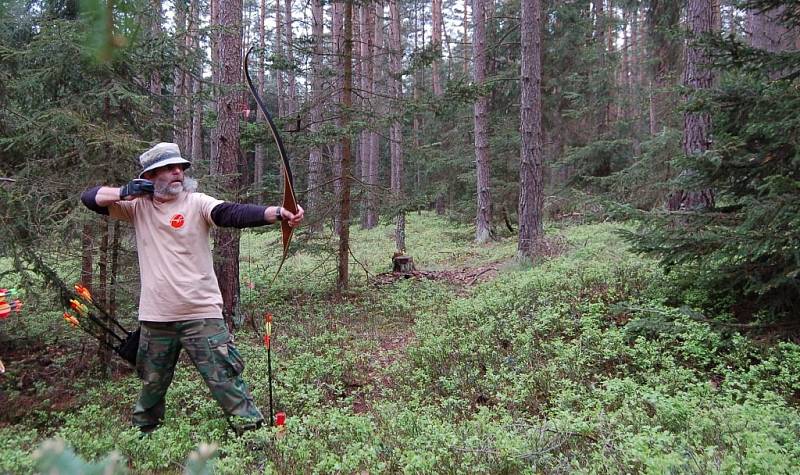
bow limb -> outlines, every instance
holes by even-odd
[[[284,184],[282,207],[287,209],[293,213],[297,213],[298,209],[293,184],[293,177],[287,153],[280,135],[271,115],[260,97],[249,73],[248,61],[250,54],[256,47],[250,47],[245,56],[244,65],[245,75],[248,86],[259,108],[265,117],[283,163],[283,186]],[[287,257],[289,247],[293,233],[293,228],[285,221],[281,221],[281,225],[283,249],[283,255],[277,271],[272,280],[274,281],[281,269]]]

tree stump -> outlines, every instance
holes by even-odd
[[[392,257],[393,267],[393,272],[412,273],[415,269],[413,260],[412,256],[402,255]]]

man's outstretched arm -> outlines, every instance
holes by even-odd
[[[101,214],[108,214],[107,207],[121,200],[131,200],[139,196],[153,193],[153,182],[143,179],[136,179],[121,187],[114,187],[102,186],[90,188],[81,194],[81,202],[88,208]]]
[[[257,205],[223,202],[214,207],[211,212],[211,217],[215,225],[219,227],[227,227],[244,228],[261,226],[274,223],[281,220],[289,221],[289,224],[293,226],[299,225],[303,218],[303,211],[300,207],[297,214],[293,214],[284,208],[276,206],[270,206],[266,207]]]

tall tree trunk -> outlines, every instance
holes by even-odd
[[[464,56],[463,61],[463,73],[465,78],[469,78],[470,72],[469,66],[470,60],[470,48],[467,46],[470,44],[469,27],[469,16],[468,11],[471,3],[470,0],[464,0],[463,5],[462,34],[462,40]]]
[[[443,19],[442,4],[442,0],[432,0],[432,44],[436,57],[432,64],[432,85],[434,96],[441,96],[443,92],[441,73],[442,39]]]
[[[276,11],[275,20],[275,25],[274,54],[276,58],[279,58],[282,64],[285,59],[283,52],[283,17],[280,0],[275,0],[275,7]],[[281,117],[285,115],[286,111],[286,102],[284,80],[284,73],[281,66],[276,71],[276,92],[278,116]]]
[[[186,32],[183,43],[185,55],[192,59],[184,69],[184,92],[185,96],[183,102],[184,113],[182,125],[184,134],[185,148],[182,152],[185,157],[192,157],[193,135],[193,121],[194,103],[196,99],[194,96],[194,79],[197,77],[195,73],[198,68],[196,66],[196,50],[199,16],[197,10],[199,6],[199,0],[188,0],[187,11],[187,23]]]
[[[103,216],[100,227],[101,232],[98,265],[98,273],[97,286],[93,296],[104,308],[108,309],[108,288],[107,284],[108,280],[109,242],[109,229],[111,225],[108,216]],[[100,373],[104,379],[111,376],[110,366],[111,354],[107,346],[102,344],[98,346],[98,356]],[[105,325],[110,326],[110,320],[103,316],[99,316]],[[110,344],[110,339],[108,335],[102,335],[106,342]]]
[[[490,178],[490,163],[488,137],[488,120],[489,98],[483,93],[476,101],[474,105],[474,139],[476,159],[477,204],[476,227],[476,242],[484,243],[491,238],[491,205]],[[486,31],[485,0],[473,0],[473,33],[474,83],[479,86],[484,85],[486,78]]]
[[[120,239],[120,223],[118,220],[114,220],[112,229],[113,231],[113,235],[111,247],[111,263],[109,283],[108,302],[107,311],[112,318],[117,318],[116,291],[117,293],[117,280],[119,259]]]
[[[356,92],[356,96],[352,98],[354,107],[362,106],[363,100],[363,88],[362,83],[363,73],[361,28],[363,4],[355,4],[353,12],[352,34],[353,48],[352,52],[353,76],[353,87]],[[363,132],[359,131],[354,137],[354,142],[352,145],[355,163],[354,162],[355,171],[354,172],[359,184],[363,183],[364,173],[362,140]],[[361,193],[357,193],[355,198],[356,208],[359,213],[363,213],[359,199],[363,202],[364,199]]]
[[[94,272],[93,255],[95,226],[93,221],[88,221],[83,224],[81,235],[81,265],[80,280],[81,284],[88,289],[90,293],[93,293],[93,282]]]
[[[606,58],[606,64],[612,63],[611,59],[615,51],[615,43],[616,35],[613,28],[615,21],[615,12],[612,0],[606,0],[607,4],[605,20],[605,38],[606,44],[604,57]],[[613,71],[616,66],[607,66],[612,69],[609,80],[609,93],[607,99],[605,117],[607,124],[615,123],[617,116],[615,105],[617,104],[616,95],[616,89],[614,86],[614,75]]]
[[[632,79],[635,86],[633,109],[637,136],[646,130],[645,117],[640,102],[641,102],[643,87],[645,83],[642,64],[642,52],[640,28],[640,16],[638,7],[633,12],[631,38],[632,49],[631,68]]]
[[[360,6],[359,10],[360,56],[360,73],[362,113],[366,122],[368,117],[371,98],[370,94],[370,88],[372,76],[372,45],[373,31],[371,27],[373,17],[374,7],[373,3],[367,3]],[[360,131],[359,150],[359,159],[361,174],[360,178],[364,189],[361,211],[361,227],[369,230],[369,216],[373,191],[370,185],[370,167],[371,135],[369,129],[365,128]]]
[[[541,123],[541,0],[522,0],[521,9],[521,89],[520,108],[521,138],[520,189],[518,213],[519,217],[518,255],[531,258],[536,254],[537,244],[543,236],[543,191]]]
[[[286,44],[285,42],[286,60],[291,68],[288,72],[288,85],[287,83],[288,93],[286,107],[286,115],[294,115],[297,111],[297,97],[296,76],[294,70],[293,30],[293,23],[292,0],[284,0],[285,12],[285,29],[284,29]]]
[[[332,174],[334,178],[333,189],[337,205],[334,217],[334,229],[337,235],[341,234],[341,223],[340,219],[342,198],[342,180],[340,179],[345,173],[342,168],[343,158],[343,140],[338,140],[333,149]],[[332,32],[333,46],[335,50],[335,61],[336,71],[344,71],[343,19],[344,5],[338,1],[333,3],[331,11],[332,19]],[[342,110],[344,77],[342,73],[335,76],[335,103],[338,108],[335,112],[335,122],[337,130],[343,130]]]
[[[779,19],[785,14],[785,5],[768,11],[760,12],[748,9],[746,21],[746,29],[750,39],[750,45],[754,48],[760,49],[770,53],[784,52],[796,49],[796,43],[798,39],[798,31],[786,27]],[[786,71],[777,70],[769,72],[769,77],[774,80],[780,78]]]
[[[197,63],[193,65],[192,84],[192,104],[193,110],[191,120],[191,141],[190,154],[191,160],[197,163],[203,160],[203,140],[202,133],[203,103],[201,98],[202,86],[203,59],[198,58]],[[191,9],[192,23],[193,27],[191,31],[191,51],[197,51],[200,47],[200,33],[201,9],[199,0],[191,0]]]
[[[242,13],[242,0],[227,0],[220,3],[218,27],[221,31],[219,45],[219,56],[221,64],[220,84],[224,92],[219,98],[219,175],[225,189],[233,193],[227,198],[235,202],[240,190],[239,175],[239,135],[239,120],[241,105],[241,92],[237,87],[240,83],[242,71],[242,47],[241,43]],[[215,241],[215,270],[223,297],[223,315],[229,329],[234,330],[234,317],[238,314],[239,294],[239,245],[240,233],[238,229],[230,228],[221,228],[216,230]]]
[[[714,19],[712,4],[712,0],[689,0],[687,7],[687,23],[689,34],[686,48],[683,84],[689,94],[711,89],[713,81],[713,75],[708,54],[698,43],[701,36],[712,32]],[[687,156],[696,156],[702,154],[710,148],[711,118],[708,113],[688,110],[684,112],[683,151]],[[711,189],[702,190],[679,190],[671,194],[667,204],[669,210],[694,210],[714,207],[714,196]],[[690,175],[695,173],[691,170],[684,170],[681,175]],[[689,100],[692,96],[686,95],[685,100]]]
[[[603,37],[604,29],[604,18],[603,14],[604,6],[604,0],[592,0],[591,4],[592,6],[592,10],[594,26],[592,34],[594,39],[602,41]]]
[[[312,0],[312,35],[314,42],[311,72],[312,77],[310,125],[311,134],[317,134],[320,130],[322,118],[322,86],[323,36],[323,6],[321,0]],[[322,153],[321,146],[314,144],[311,149],[309,155],[309,177],[308,182],[309,196],[308,203],[313,215],[323,216],[323,209],[321,189],[322,179]],[[316,233],[321,231],[323,222],[319,218],[311,221],[309,231]]]
[[[186,87],[187,78],[183,66],[177,63],[173,71],[173,142],[178,145],[180,150],[183,154],[187,153],[187,145],[185,123],[185,117],[187,113],[185,102],[187,98]],[[175,0],[174,4],[175,16],[174,14],[176,43],[178,44],[178,55],[185,58],[186,50],[179,45],[186,40],[186,25],[187,21],[186,8],[186,0]]]
[[[393,101],[392,121],[390,127],[390,157],[391,173],[390,184],[392,195],[396,205],[403,201],[403,177],[404,173],[402,131],[402,59],[403,49],[402,45],[401,20],[398,5],[398,0],[389,0],[390,20],[390,68],[391,94]],[[396,216],[395,239],[397,252],[405,252],[405,212],[401,209]]]
[[[681,2],[676,2],[669,0],[652,0],[647,15],[649,40],[651,48],[652,78],[650,97],[650,131],[652,136],[661,132],[667,124],[669,112],[676,109],[675,98],[670,90],[674,83],[674,77],[680,55],[680,45],[675,39],[675,31],[680,21]]]
[[[377,0],[369,11],[371,18],[370,25],[370,60],[368,64],[370,68],[370,74],[368,79],[371,115],[376,118],[369,122],[376,122],[381,116],[382,109],[381,105],[382,95],[378,93],[377,89],[383,67],[381,50],[383,42],[383,5]],[[378,225],[378,189],[380,138],[377,131],[372,128],[369,132],[368,175],[369,179],[368,208],[366,228],[371,229]]]
[[[431,8],[432,22],[432,33],[431,35],[433,48],[436,53],[436,58],[432,65],[432,88],[435,96],[441,96],[443,93],[443,89],[441,73],[442,42],[443,22],[442,0],[432,0]],[[435,196],[435,210],[438,215],[443,215],[445,211],[447,192],[445,183],[445,189]],[[448,75],[451,68],[452,54],[448,53]]]
[[[211,17],[210,44],[212,83],[212,93],[211,95],[214,109],[219,117],[220,109],[219,99],[216,96],[219,89],[221,69],[219,51],[220,33],[216,28],[219,24],[219,18],[220,0],[210,0]],[[211,174],[219,173],[219,126],[211,130],[210,145],[209,168]]]
[[[264,95],[265,85],[265,70],[264,57],[266,53],[266,43],[265,22],[267,15],[267,11],[266,0],[261,0],[260,5],[259,28],[259,44],[260,50],[258,58],[257,80],[259,93]],[[254,160],[254,169],[253,184],[258,197],[258,202],[263,201],[264,189],[263,177],[266,146],[260,141],[255,145]],[[266,119],[260,108],[256,107],[256,122],[262,126],[266,125]]]
[[[424,22],[423,25],[422,39],[420,41],[420,27],[419,22],[420,15],[417,0],[414,0],[414,52],[417,53],[424,47]],[[420,114],[415,112],[413,116],[412,133],[412,138],[414,150],[418,150],[420,144],[419,140],[420,132],[422,126]],[[413,96],[415,103],[419,103],[421,99],[423,81],[420,74],[421,68],[417,68],[414,73],[413,78]],[[417,180],[416,187],[420,188],[419,177],[419,173],[417,173]]]
[[[343,148],[341,173],[340,180],[342,185],[340,211],[341,230],[339,236],[338,268],[337,283],[337,294],[341,295],[349,286],[349,237],[350,215],[350,181],[349,177],[350,169],[350,137],[346,134],[342,139]],[[352,105],[353,69],[352,63],[353,47],[353,7],[352,0],[345,0],[344,17],[344,45],[343,72],[344,76],[342,101],[344,108],[342,123],[345,128],[349,126],[350,120],[350,109]]]
[[[154,98],[152,113],[156,118],[161,115],[162,83],[159,69],[153,69],[150,75],[149,82],[149,90]],[[149,31],[151,40],[156,42],[161,33],[161,17],[162,9],[161,0],[150,0],[150,9],[152,17],[150,19]]]
[[[592,11],[594,19],[593,35],[594,43],[598,49],[600,54],[600,70],[607,71],[607,63],[608,53],[605,48],[605,26],[607,21],[604,6],[605,0],[592,0]],[[595,120],[595,136],[601,138],[606,134],[608,127],[609,120],[608,109],[610,102],[608,98],[610,91],[599,98],[602,107],[596,107]],[[607,176],[609,172],[609,160],[603,159],[603,163],[598,164],[599,176]]]

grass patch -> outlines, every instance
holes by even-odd
[[[790,342],[762,345],[736,332],[698,320],[671,304],[670,281],[652,261],[631,254],[609,223],[550,230],[564,251],[532,266],[509,265],[495,278],[463,294],[444,281],[407,279],[377,289],[364,277],[354,277],[354,290],[341,300],[330,299],[332,261],[320,252],[294,255],[272,290],[254,269],[272,269],[279,258],[269,233],[244,233],[243,283],[255,284],[243,292],[243,308],[256,315],[267,309],[275,314],[274,370],[276,407],[289,415],[286,431],[279,437],[269,427],[234,438],[195,370],[183,362],[167,397],[167,424],[144,441],[126,425],[139,386],[132,374],[107,383],[85,382],[88,390],[79,407],[56,414],[50,434],[39,433],[34,418],[0,430],[17,438],[0,449],[0,471],[32,472],[31,450],[45,437],[55,434],[65,439],[84,458],[97,461],[116,448],[136,472],[178,472],[191,451],[203,442],[215,442],[220,449],[211,463],[219,473],[396,473],[572,473],[691,472],[795,473],[800,469],[800,415],[797,404],[800,387],[800,347]],[[470,231],[425,214],[409,219],[409,251],[421,269],[453,269],[510,261],[517,250],[511,239],[480,248],[472,243]],[[393,247],[389,226],[354,233],[354,255],[372,274],[388,268]],[[267,398],[266,355],[256,334],[246,328],[237,333],[237,343],[247,363],[244,376],[264,411]]]

